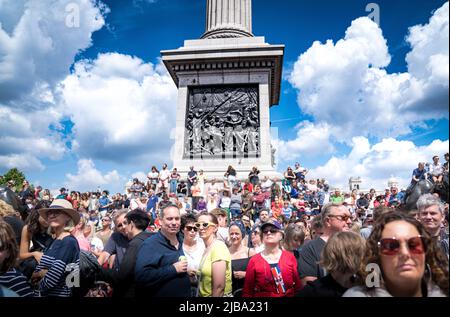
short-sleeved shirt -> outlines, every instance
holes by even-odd
[[[171,172],[167,169],[163,170],[161,170],[159,174],[159,178],[164,181],[166,181],[170,178]]]
[[[326,243],[322,238],[319,237],[313,240],[312,240],[301,249],[299,253],[298,264],[298,272],[301,278],[308,276],[320,278],[326,275],[323,268],[319,266],[318,262],[321,260],[321,254],[324,247]]]
[[[331,202],[336,204],[343,203],[344,201],[344,197],[342,196],[336,196],[332,195],[331,197],[330,195],[330,200]]]
[[[443,168],[441,164],[440,163],[436,164],[432,163],[434,164],[430,164],[429,169],[430,167],[430,174],[434,176],[438,176],[442,174],[443,172]]]
[[[426,173],[425,169],[419,170],[421,169],[417,168],[413,170],[412,176],[413,176],[420,180],[421,180],[425,179],[425,175]],[[415,183],[415,181],[413,178],[412,182]]]
[[[188,174],[188,178],[192,178],[190,179],[196,180],[197,178],[197,172],[195,171],[189,171]],[[188,179],[188,183],[192,184],[190,180]],[[194,177],[195,175],[195,179]]]
[[[103,207],[111,203],[111,201],[107,196],[103,196],[98,200],[99,202],[99,211],[103,211],[108,209],[107,208]]]
[[[210,251],[205,255],[204,255],[200,264],[200,276],[199,293],[200,297],[212,297],[212,266],[214,262],[222,261],[226,261],[226,284],[224,294],[232,294],[232,276],[231,257],[230,253],[224,242],[219,241],[215,241]]]
[[[118,270],[121,262],[128,247],[129,242],[127,238],[125,236],[118,232],[114,232],[109,239],[106,244],[104,251],[111,255],[116,254],[116,256],[114,262],[113,269]]]

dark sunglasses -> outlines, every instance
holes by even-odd
[[[196,232],[198,231],[198,228],[194,226],[185,226],[185,229],[188,231],[192,231],[192,230]]]
[[[270,234],[268,233],[274,234],[278,232],[279,232],[279,230],[274,228],[269,228],[262,231],[263,234]]]
[[[402,242],[396,238],[385,238],[378,241],[378,246],[381,254],[390,256],[398,254],[400,251],[400,246]],[[421,254],[425,253],[425,239],[421,236],[417,236],[409,239],[405,241],[409,250],[410,254]]]
[[[351,216],[345,215],[328,215],[328,217],[334,217],[340,221],[346,222],[350,219],[351,221],[352,217]]]

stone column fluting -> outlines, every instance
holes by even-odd
[[[248,37],[253,37],[252,30],[252,0],[207,0],[206,31],[202,38],[204,39],[225,38]]]

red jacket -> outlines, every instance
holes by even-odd
[[[282,275],[286,290],[286,294],[278,294],[276,286],[271,271],[270,264],[259,254],[252,257],[249,262],[246,272],[245,280],[242,297],[293,297],[296,292],[303,288],[297,269],[297,263],[296,259],[292,253],[287,251],[283,250],[278,264]]]

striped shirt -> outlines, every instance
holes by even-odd
[[[33,291],[30,285],[27,281],[23,274],[18,271],[14,268],[13,268],[1,275],[0,276],[0,285],[5,287],[15,292],[21,297],[33,297]]]
[[[35,296],[47,297],[70,297],[72,294],[72,288],[70,283],[66,283],[66,279],[70,282],[76,284],[73,278],[67,276],[73,272],[71,267],[75,265],[79,273],[79,255],[80,251],[78,243],[74,237],[70,235],[60,240],[55,240],[45,252],[41,259],[41,261],[36,268],[35,272],[45,269],[48,271],[40,282],[38,288],[35,292]]]

